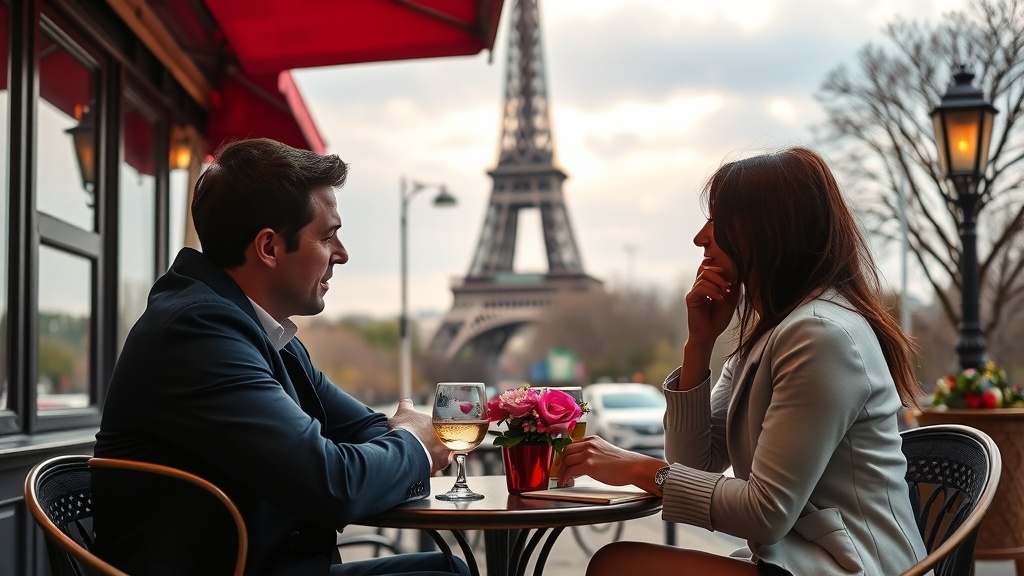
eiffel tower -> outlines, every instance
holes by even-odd
[[[452,282],[453,304],[431,342],[430,352],[447,358],[472,357],[493,366],[509,338],[521,327],[534,321],[561,295],[602,289],[602,283],[585,273],[570,221],[562,189],[567,174],[556,165],[545,74],[537,0],[515,0],[512,9],[499,156],[496,168],[488,172],[494,182],[483,227],[468,274],[463,280]],[[539,209],[548,266],[547,274],[525,274],[512,270],[520,211],[527,208]]]

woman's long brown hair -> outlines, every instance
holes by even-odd
[[[715,241],[737,266],[738,283],[744,287],[739,310],[739,338],[733,354],[746,355],[760,337],[771,330],[808,297],[823,289],[832,288],[844,297],[867,320],[877,337],[900,396],[907,406],[916,406],[920,388],[914,376],[918,348],[901,328],[882,301],[876,268],[865,241],[830,169],[821,157],[807,148],[795,147],[777,153],[765,154],[725,164],[717,170],[706,185],[703,196],[714,223]],[[753,304],[756,297],[763,312],[755,314]]]

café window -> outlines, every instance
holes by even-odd
[[[48,410],[87,407],[91,402],[90,394],[92,314],[92,287],[93,265],[90,260],[44,245],[39,250],[39,282],[37,407],[40,412]]]
[[[169,176],[169,209],[168,214],[169,218],[168,227],[169,232],[167,262],[169,266],[182,248],[186,245],[186,237],[188,222],[188,214],[190,210],[190,188],[191,182],[189,169],[172,169]]]
[[[37,413],[56,417],[40,429],[80,422],[74,410],[96,406],[99,375],[97,350],[102,319],[97,316],[103,244],[98,220],[104,200],[113,194],[102,195],[103,186],[115,179],[103,177],[99,170],[104,164],[100,144],[110,139],[100,137],[105,122],[99,53],[71,29],[44,15],[37,31],[35,57],[39,96],[35,102],[36,120],[33,161],[35,219],[38,232],[35,259],[35,360],[33,369]],[[96,412],[83,417],[94,421]]]
[[[124,96],[121,129],[121,153],[119,173],[118,246],[118,285],[117,344],[119,352],[129,331],[144,311],[148,292],[155,279],[156,266],[157,170],[156,162],[158,153],[156,115],[147,109],[133,93],[129,92]]]
[[[38,57],[39,85],[40,96],[37,109],[39,150],[36,156],[36,189],[37,209],[80,228],[91,231],[96,227],[95,193],[96,195],[98,109],[96,99],[96,72],[81,55],[75,54],[69,46],[58,41],[55,33],[45,28],[39,36]]]
[[[190,215],[191,192],[194,187],[195,179],[206,167],[202,153],[206,143],[193,127],[180,125],[174,127],[171,132],[171,147],[168,195],[169,199],[168,216],[167,267],[171,265],[181,249],[187,245],[195,245],[194,239],[190,240],[190,235],[194,237],[194,231],[190,233],[191,222]]]

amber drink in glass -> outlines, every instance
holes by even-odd
[[[468,452],[476,448],[486,435],[488,424],[485,387],[483,383],[475,382],[451,382],[437,384],[432,415],[433,427],[438,438],[448,449],[453,451],[457,469],[457,477],[453,488],[447,492],[434,496],[441,501],[483,499],[483,495],[474,492],[467,486],[465,468],[465,459]]]

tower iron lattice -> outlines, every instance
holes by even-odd
[[[511,336],[522,326],[532,323],[561,295],[602,290],[602,283],[585,272],[571,224],[562,186],[568,176],[556,163],[539,19],[538,0],[514,0],[510,27],[498,166],[489,171],[493,184],[484,223],[468,274],[452,284],[453,304],[434,336],[430,346],[431,352],[449,358],[467,355],[493,364]],[[525,209],[535,209],[539,212],[548,267],[547,273],[528,274],[516,272],[513,268],[520,212]]]

